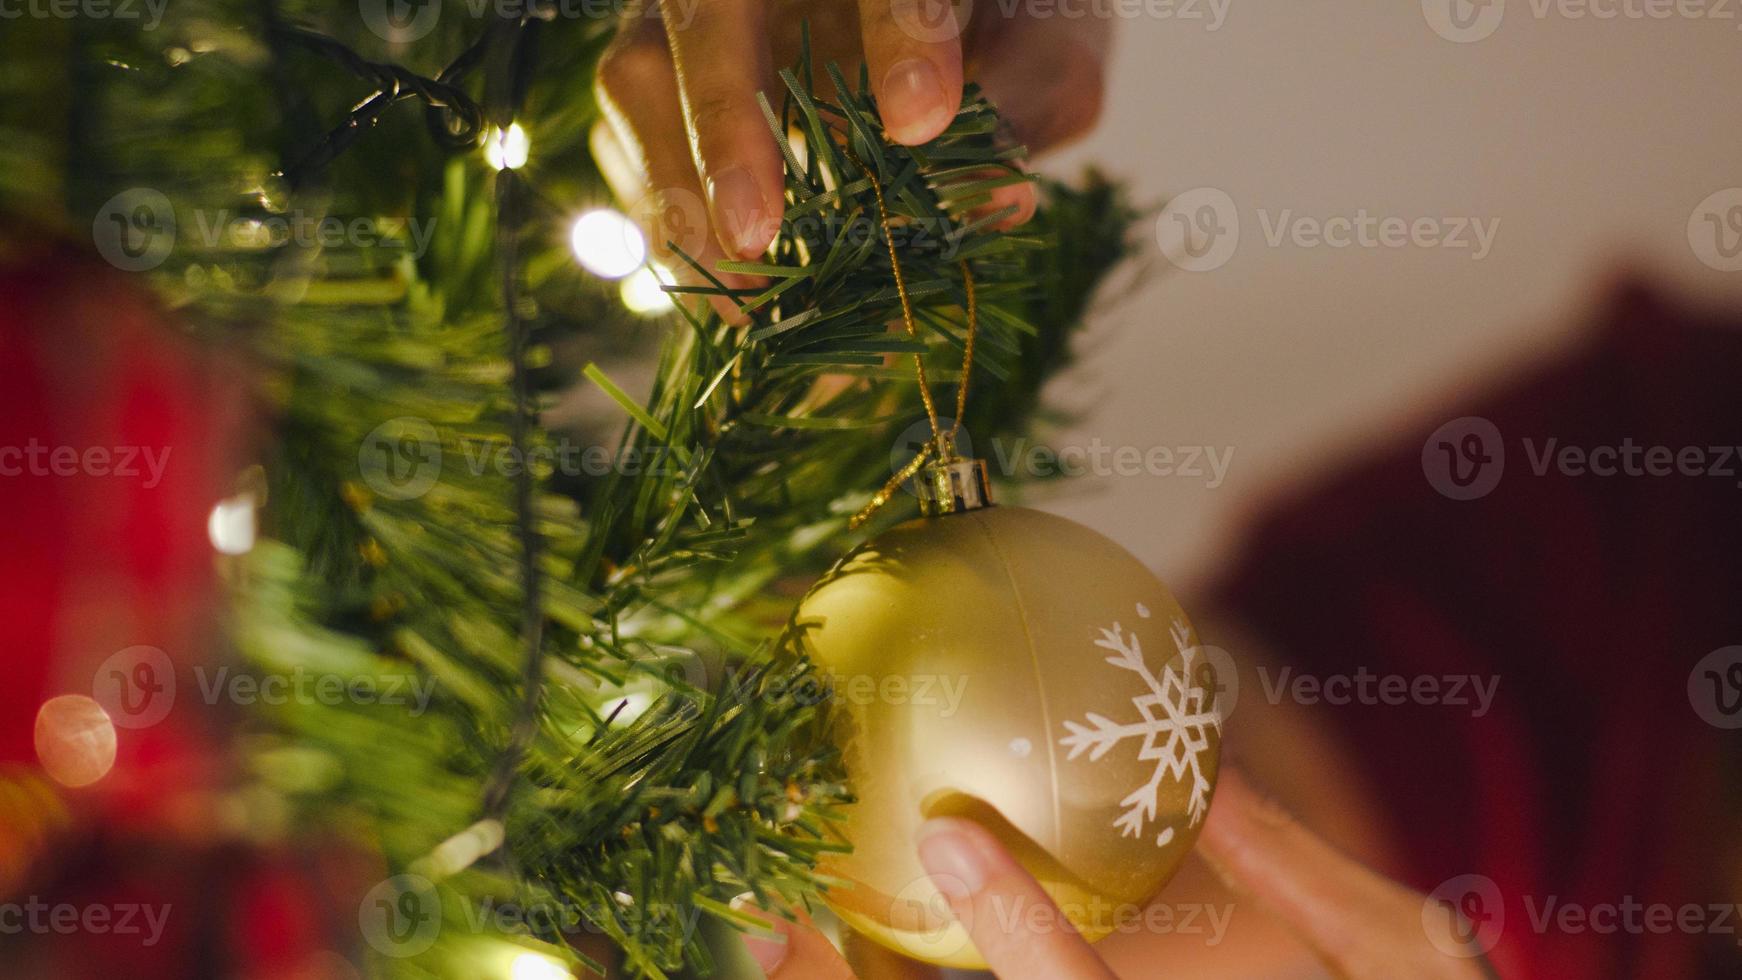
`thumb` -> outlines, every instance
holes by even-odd
[[[1337,975],[1357,978],[1407,976],[1438,978],[1478,978],[1492,975],[1474,951],[1460,950],[1454,955],[1444,936],[1434,943],[1428,932],[1430,920],[1449,934],[1452,924],[1436,922],[1437,909],[1422,895],[1389,880],[1332,847],[1254,789],[1239,773],[1226,767],[1219,773],[1214,802],[1195,848],[1234,891],[1252,897],[1282,919]]]
[[[770,980],[853,980],[853,973],[839,953],[826,937],[815,928],[808,917],[798,911],[798,922],[787,920],[757,907],[749,895],[741,895],[730,903],[733,909],[760,919],[769,926],[772,935],[746,933],[743,940],[746,948]]]

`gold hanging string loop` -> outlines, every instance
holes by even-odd
[[[892,222],[879,177],[849,149],[849,155],[866,175],[871,184],[878,209],[880,226],[883,232],[899,297],[905,330],[912,339],[919,340],[919,335],[905,278],[892,232]],[[921,396],[935,441],[943,438],[940,421],[932,395],[922,352],[916,352],[913,356]]]
[[[849,528],[855,531],[859,528],[892,499],[894,495],[906,481],[914,477],[936,453],[935,446],[929,441],[910,462],[904,466],[871,497],[867,504],[849,519]]]
[[[953,443],[960,430],[965,412],[977,332],[978,313],[975,283],[969,263],[965,259],[960,262],[967,298],[963,364],[957,390],[954,418],[949,432],[944,434],[932,394],[922,351],[913,354],[918,385],[932,434],[926,445],[871,498],[866,505],[849,520],[849,527],[856,530],[890,500],[903,483],[915,476],[926,463],[934,459],[946,462],[958,457]],[[892,221],[879,177],[847,146],[847,154],[867,177],[873,190],[900,303],[905,330],[911,339],[918,340],[919,334],[910,296],[894,239]]]
[[[977,303],[975,282],[968,261],[962,259],[960,266],[963,277],[967,299],[964,356],[957,392],[955,413],[948,443],[953,448],[955,437],[959,431],[965,414],[977,332]]]

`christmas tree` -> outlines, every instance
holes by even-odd
[[[831,822],[851,794],[820,724],[828,690],[810,665],[773,644],[799,588],[856,543],[911,509],[899,491],[860,528],[855,520],[891,476],[894,439],[971,370],[961,426],[980,440],[1028,431],[1098,282],[1124,255],[1132,213],[1116,187],[1092,175],[1076,186],[1045,181],[1037,219],[1012,232],[977,210],[995,187],[1028,178],[987,102],[971,87],[949,129],[922,147],[886,140],[864,75],[802,56],[764,106],[786,161],[786,219],[767,256],[722,267],[769,283],[736,291],[696,264],[700,286],[673,286],[670,271],[641,267],[623,288],[576,267],[577,215],[612,213],[583,136],[597,112],[587,81],[611,32],[608,20],[538,16],[444,17],[414,43],[381,36],[353,9],[216,0],[168,7],[151,31],[121,19],[26,22],[0,36],[0,210],[12,217],[7,250],[29,251],[43,234],[78,239],[149,284],[187,333],[238,358],[269,431],[226,502],[241,529],[220,545],[234,658],[258,674],[341,677],[349,697],[261,706],[237,724],[238,794],[291,814],[283,833],[344,839],[379,853],[391,874],[363,902],[361,949],[374,973],[485,976],[507,949],[598,969],[577,934],[602,934],[633,975],[714,968],[698,920],[756,927],[727,903],[747,890],[771,906],[801,905],[830,884],[813,871],[818,854],[848,846]],[[479,928],[479,908],[509,906],[572,912]],[[585,412],[557,418],[580,385],[594,393]]]

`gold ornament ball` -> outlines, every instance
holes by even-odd
[[[900,954],[943,966],[983,970],[985,963],[916,858],[915,833],[926,818],[967,815],[987,826],[1041,883],[1080,932],[1094,942],[1134,915],[1172,876],[1197,837],[1216,781],[1221,734],[1215,695],[1220,683],[1172,595],[1138,560],[1106,537],[1068,520],[1026,508],[999,506],[919,519],[900,525],[849,555],[801,601],[786,640],[811,658],[831,690],[831,726],[857,800],[846,811],[845,831],[853,852],[826,857],[819,870],[847,882],[828,891],[825,899],[848,925]]]

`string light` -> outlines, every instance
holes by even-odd
[[[571,248],[578,262],[593,275],[608,279],[619,279],[629,275],[642,265],[647,255],[646,243],[639,228],[625,215],[612,209],[598,209],[581,214],[573,224],[570,238]]]
[[[656,264],[649,264],[638,269],[623,280],[620,291],[622,301],[631,311],[641,315],[654,316],[670,311],[673,307],[672,297],[661,288],[665,285],[671,285],[674,281],[669,271]]]
[[[212,546],[220,553],[230,555],[241,555],[251,550],[256,540],[256,505],[254,496],[247,492],[220,501],[209,514],[207,529]]]
[[[493,128],[487,132],[483,147],[487,163],[495,170],[518,169],[526,164],[529,156],[530,139],[519,123],[512,123],[506,131]]]
[[[448,877],[471,866],[486,855],[492,853],[502,845],[505,835],[503,824],[496,819],[484,819],[439,844],[428,854],[412,863],[411,872],[436,880]]]
[[[81,695],[65,695],[52,698],[42,704],[35,719],[34,746],[43,770],[55,781],[70,788],[88,786],[103,778],[113,768],[117,751],[117,735],[113,724],[106,711],[92,698]]]
[[[510,973],[512,980],[572,980],[572,974],[563,965],[548,957],[533,952],[522,952],[517,955],[512,962]]]

